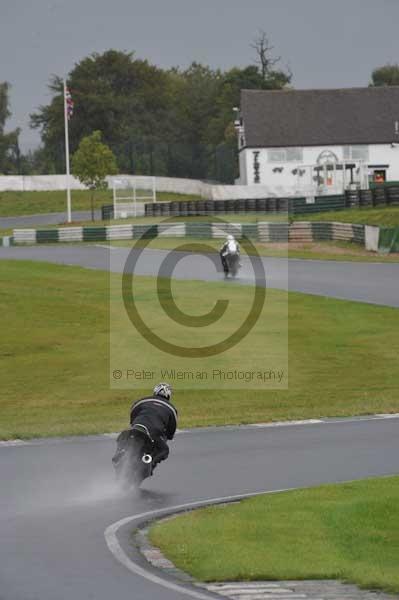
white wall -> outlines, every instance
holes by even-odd
[[[291,195],[295,192],[292,188],[286,189],[277,181],[274,185],[210,185],[199,180],[159,177],[155,177],[157,192],[168,192],[198,195],[206,199],[214,200],[276,197]],[[41,191],[66,190],[66,175],[48,175],[46,176],[0,176],[0,191]],[[119,175],[107,178],[111,190],[113,178],[123,182],[136,180],[138,189],[151,189],[153,177]],[[85,189],[77,179],[71,177],[71,190]]]
[[[303,165],[315,165],[321,152],[328,150],[334,153],[340,161],[344,160],[343,151],[343,146],[320,146],[316,147],[303,147],[303,161],[277,162],[268,162],[267,148],[258,149],[246,148],[240,152],[240,181],[249,184],[254,184],[253,151],[259,151],[258,160],[260,164],[260,184],[266,185],[275,188],[276,186],[288,189],[296,188],[298,181],[302,187],[311,184],[309,173],[305,173],[304,177],[298,179],[296,175],[292,174],[292,170],[299,168]],[[391,144],[369,145],[369,158],[367,162],[369,165],[376,164],[386,164],[391,165],[387,171],[387,180],[399,180],[399,145],[392,148]],[[282,173],[272,171],[277,167],[283,167]]]
[[[66,175],[39,175],[37,176],[0,176],[0,191],[47,191],[66,190]],[[156,191],[171,192],[201,195],[206,184],[200,181],[187,179],[156,177]],[[107,178],[110,188],[112,188],[113,179],[120,179],[132,181],[136,179],[140,185],[151,187],[153,178],[149,177],[125,175],[119,175],[114,177],[112,176]],[[71,176],[70,180],[71,190],[86,189],[75,177]]]
[[[370,146],[370,155],[368,164],[389,164],[390,166],[387,172],[387,180],[395,181],[399,181],[399,145],[390,145],[376,145]]]
[[[0,191],[47,191],[66,190],[66,175],[38,175],[36,176],[0,176]],[[71,176],[70,186],[71,184],[71,189],[84,189],[84,187],[78,180]]]
[[[181,178],[155,177],[156,191],[161,192],[180,193],[194,195],[206,196],[206,191],[209,186],[203,182],[199,180]],[[153,177],[147,176],[117,175],[119,176],[112,176],[107,178],[110,188],[112,188],[113,180],[125,180],[131,182],[136,181],[137,189],[151,189],[152,185]]]

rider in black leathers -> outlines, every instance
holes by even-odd
[[[154,387],[152,396],[145,397],[135,402],[132,406],[130,416],[130,422],[132,430],[144,431],[151,439],[154,443],[153,458],[153,464],[154,466],[168,457],[169,453],[169,448],[165,440],[172,440],[176,431],[178,414],[176,409],[170,402],[172,395],[172,389],[170,385],[166,383],[160,383]]]

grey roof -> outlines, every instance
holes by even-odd
[[[246,147],[309,146],[384,143],[399,142],[399,135],[395,134],[395,121],[399,121],[399,86],[381,87],[334,89],[285,90],[274,91],[250,90],[241,90],[241,113],[245,129]]]

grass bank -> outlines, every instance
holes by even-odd
[[[119,430],[126,425],[130,402],[140,391],[109,389],[109,297],[108,274],[80,268],[32,262],[2,261],[0,272],[0,309],[3,316],[0,354],[1,406],[0,439],[56,435],[83,434]],[[176,403],[180,411],[180,427],[233,424],[326,416],[340,416],[399,411],[398,314],[396,309],[293,293],[289,293],[289,359],[290,377],[288,390],[190,391],[176,388]],[[207,303],[219,289],[214,283],[174,281],[174,290],[184,306],[192,304],[201,313],[209,309]],[[137,284],[141,304],[153,317],[156,327],[159,309],[154,297],[152,278],[139,278]],[[279,311],[285,300],[285,292],[267,290],[272,319],[279,318]],[[247,287],[229,286],[238,303],[245,307]],[[133,360],[147,351],[141,338],[131,350]]]
[[[173,223],[200,222],[205,222],[207,223],[214,222],[218,219],[227,223],[255,223],[264,221],[273,222],[287,222],[288,218],[287,213],[270,213],[266,214],[254,213],[236,214],[230,214],[199,216],[177,216],[173,217]],[[75,221],[70,223],[54,224],[44,225],[40,227],[36,226],[37,229],[52,229],[56,227],[72,227],[81,226],[86,227],[102,225],[123,225],[134,224],[145,225],[161,223],[170,217],[151,217],[140,216],[138,217],[130,217],[123,219],[116,219],[97,221],[94,225],[92,220],[82,221]]]
[[[399,206],[384,206],[386,207],[371,208],[349,209],[317,213],[311,214],[295,215],[292,220],[299,221],[332,221],[380,226],[393,227],[399,226]]]
[[[0,193],[0,217],[6,217],[37,214],[66,211],[66,191],[44,191],[32,192],[28,191],[22,192],[6,191]],[[87,190],[72,190],[71,194],[73,211],[91,211],[91,192]],[[113,200],[112,190],[103,190],[95,193],[94,198],[94,209],[100,209],[103,204],[112,204]],[[157,201],[194,200],[199,199],[199,196],[191,195],[176,194],[167,192],[159,192],[157,195]]]
[[[199,510],[153,526],[150,531],[150,539],[181,569],[204,581],[328,579],[337,579],[352,582],[371,589],[379,588],[391,592],[399,592],[399,477],[389,477],[336,485],[327,485],[316,488],[254,498],[237,504]]]

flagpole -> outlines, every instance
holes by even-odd
[[[63,82],[64,98],[64,114],[65,136],[65,146],[66,168],[66,176],[67,198],[67,220],[69,224],[72,221],[71,208],[71,201],[70,178],[70,170],[69,147],[69,141],[68,118],[67,95],[66,81],[65,78]]]

